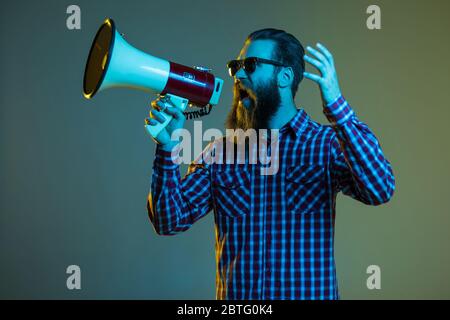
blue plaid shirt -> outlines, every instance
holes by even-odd
[[[157,147],[153,170],[152,182],[147,204],[150,219],[157,233],[161,235],[173,235],[187,230],[198,220],[213,210],[215,219],[216,281],[216,299],[339,299],[334,253],[334,236],[336,197],[339,191],[368,205],[379,205],[389,201],[394,192],[395,182],[391,165],[384,156],[378,141],[367,125],[360,121],[343,96],[323,108],[324,113],[331,125],[322,125],[311,120],[304,110],[300,108],[295,117],[279,130],[279,171],[273,175],[263,175],[260,170],[261,164],[222,164],[204,160],[212,154],[216,142],[210,143],[199,157],[191,164],[185,177],[181,178],[178,165],[174,163],[170,153]]]

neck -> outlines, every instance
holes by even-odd
[[[293,99],[288,99],[287,101],[283,101],[283,98],[282,100],[279,108],[277,111],[270,121],[269,124],[269,129],[279,129],[281,128],[291,120],[296,115],[298,110]]]

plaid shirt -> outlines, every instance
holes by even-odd
[[[388,201],[394,193],[395,181],[390,163],[384,156],[378,141],[367,125],[360,121],[342,95],[334,102],[324,107],[323,112],[331,124],[326,126],[312,121],[303,109],[299,109],[295,117],[279,130],[279,171],[273,175],[262,175],[260,171],[261,164],[224,164],[201,161],[209,156],[216,143],[210,143],[196,160],[192,162],[185,177],[181,178],[178,165],[172,161],[171,153],[157,147],[153,170],[152,182],[147,204],[150,219],[157,233],[161,235],[173,235],[187,230],[198,220],[213,210],[215,221],[216,279],[216,299],[339,299],[334,253],[334,235],[336,196],[339,191],[368,205],[379,205]]]

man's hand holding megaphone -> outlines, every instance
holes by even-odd
[[[83,80],[83,93],[86,98],[90,99],[95,96],[97,92],[110,88],[131,88],[159,94],[159,98],[152,102],[153,109],[150,113],[150,118],[146,119],[145,130],[160,144],[167,150],[177,144],[169,138],[176,129],[183,127],[185,119],[183,112],[188,106],[194,106],[202,108],[211,107],[218,104],[220,95],[222,90],[223,80],[213,75],[207,67],[190,67],[172,62],[141,51],[130,45],[116,29],[114,21],[108,17],[100,27],[91,46],[86,64]]]
[[[164,113],[172,116],[171,120],[159,133],[156,137],[152,137],[156,142],[161,145],[162,149],[168,151],[172,151],[173,147],[178,143],[171,140],[172,133],[176,130],[184,127],[185,117],[182,111],[171,103],[170,100],[162,96],[161,96],[151,102],[152,109],[149,113],[149,117],[145,119],[146,125],[154,126],[164,122],[166,119]]]

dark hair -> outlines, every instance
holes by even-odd
[[[299,85],[303,78],[303,73],[305,69],[305,65],[303,57],[305,53],[302,45],[298,39],[291,34],[281,30],[270,28],[267,28],[255,31],[247,37],[246,41],[263,40],[271,40],[275,42],[275,50],[272,59],[273,59],[287,66],[292,67],[294,74],[294,79],[291,87],[292,95],[294,98]]]

